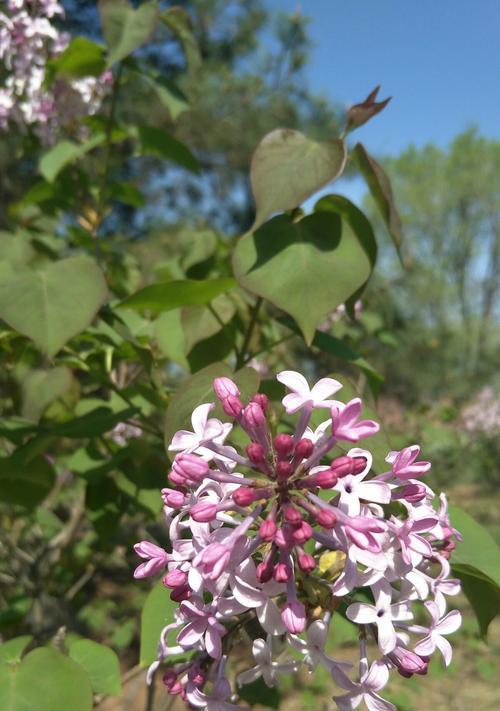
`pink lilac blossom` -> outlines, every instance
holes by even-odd
[[[61,129],[70,127],[80,117],[96,114],[112,83],[112,72],[106,72],[100,77],[84,77],[67,80],[58,79],[49,88],[45,83],[47,62],[56,58],[67,48],[71,36],[59,30],[52,22],[53,18],[64,15],[63,6],[56,0],[10,0],[0,12],[0,70],[0,75],[5,75],[4,83],[0,85],[0,130],[8,131],[12,124],[24,129],[31,128],[45,145],[53,143]]]
[[[192,429],[176,432],[168,449],[175,454],[168,478],[172,488],[163,488],[164,514],[169,528],[170,552],[144,540],[135,547],[142,560],[134,575],[139,578],[160,574],[178,608],[174,619],[161,633],[157,660],[150,668],[149,679],[162,664],[166,689],[199,709],[238,709],[236,689],[259,678],[272,687],[284,673],[294,673],[302,664],[312,671],[321,664],[345,693],[334,698],[338,708],[351,710],[363,703],[372,711],[390,711],[396,707],[379,695],[393,670],[406,677],[425,674],[431,657],[437,649],[448,666],[452,651],[446,636],[460,627],[460,612],[446,612],[446,597],[459,593],[459,581],[451,579],[448,559],[460,535],[450,524],[444,493],[437,500],[431,488],[420,481],[430,470],[430,463],[418,460],[420,449],[416,444],[388,454],[391,471],[374,472],[372,451],[365,444],[380,428],[375,421],[363,418],[360,398],[345,403],[329,399],[343,387],[331,378],[322,378],[312,388],[300,373],[285,370],[276,377],[288,390],[280,407],[258,393],[245,402],[235,382],[225,377],[214,380],[214,391],[228,422],[214,415],[215,402],[201,403],[192,414]],[[329,655],[327,643],[340,606],[356,628],[361,641],[359,677],[351,679],[351,665]],[[234,692],[226,675],[226,660],[243,635],[252,640],[254,665],[238,674]],[[337,554],[341,564],[333,578],[322,572],[321,556]],[[184,652],[192,654],[188,662],[170,661],[171,656]],[[246,449],[238,451],[228,442],[239,442],[248,437]],[[318,424],[316,414],[329,412],[329,418]],[[429,626],[415,623],[428,615]],[[363,448],[349,444],[363,440]]]

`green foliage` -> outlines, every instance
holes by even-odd
[[[141,614],[140,662],[142,666],[146,666],[152,663],[157,657],[157,650],[159,637],[162,630],[165,626],[173,621],[173,617],[177,604],[170,600],[169,591],[160,580],[150,591],[147,596]]]
[[[52,711],[57,708],[69,708],[75,711],[89,711],[92,707],[92,689],[88,676],[81,666],[69,658],[50,648],[38,648],[29,653],[20,663],[5,663],[0,665],[0,707],[6,711],[22,711],[22,709],[38,709],[42,711]]]
[[[233,265],[236,277],[241,286],[258,295],[267,299],[273,304],[291,315],[299,325],[307,344],[311,343],[317,326],[325,316],[337,306],[345,302],[367,279],[372,268],[363,248],[347,224],[342,222],[338,216],[328,212],[318,212],[297,222],[286,216],[275,217],[256,232],[245,236],[239,241],[234,252]],[[315,287],[319,284],[323,284],[320,290]]]
[[[121,687],[119,661],[115,652],[106,646],[97,643],[91,640],[81,639],[72,643],[69,648],[69,657],[75,661],[87,671],[92,685],[93,692],[96,693],[118,696],[121,692]]]
[[[24,268],[15,272],[8,272],[0,287],[0,316],[14,329],[33,340],[38,347],[50,357],[54,356],[72,337],[82,332],[91,322],[107,296],[107,288],[101,271],[92,259],[82,256],[78,256],[56,262],[38,270]]]
[[[101,74],[104,70],[106,65],[105,61],[103,47],[85,37],[75,37],[71,41],[67,48],[57,58],[50,61],[48,68],[48,74],[51,81],[59,77],[76,77],[97,76]]]
[[[256,206],[256,215],[252,230],[259,228],[271,214],[296,208],[305,200],[325,185],[341,175],[344,168],[347,156],[346,147],[341,138],[322,143],[313,142],[300,132],[287,129],[278,129],[264,137],[253,154],[251,168],[251,183]]]
[[[127,0],[100,0],[99,5],[103,33],[108,49],[107,67],[110,67],[129,56],[135,50],[146,43],[151,38],[158,18],[158,3],[154,0],[143,3],[135,10]]]
[[[210,302],[217,296],[230,290],[235,287],[235,281],[230,278],[218,278],[216,279],[199,281],[191,280],[177,280],[148,286],[121,302],[120,307],[141,310],[147,310],[153,314],[157,314],[184,306],[202,305]]]

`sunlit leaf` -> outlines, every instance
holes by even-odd
[[[233,267],[235,275],[240,285],[249,291],[262,297],[292,316],[298,324],[307,344],[311,344],[316,328],[326,315],[348,299],[367,279],[371,271],[371,265],[364,249],[348,225],[332,212],[317,212],[295,223],[286,215],[276,217],[264,225],[254,234],[249,234],[240,239],[233,254]]]
[[[119,304],[119,308],[129,308],[139,310],[148,310],[153,314],[157,314],[184,306],[201,305],[208,303],[220,294],[230,291],[235,285],[235,280],[231,278],[220,278],[208,280],[177,280],[155,284],[144,288],[128,297]]]
[[[301,133],[290,129],[277,129],[264,137],[254,152],[251,165],[251,183],[256,205],[256,215],[252,231],[256,230],[271,214],[292,209],[298,206],[311,195],[338,177],[343,171],[347,154],[344,142],[340,139],[319,143],[311,140]]]
[[[148,41],[153,34],[158,18],[158,4],[154,1],[142,3],[136,10],[127,0],[99,0],[99,9],[103,33],[108,49],[107,67],[109,67],[122,60]]]
[[[116,696],[120,695],[121,691],[120,670],[118,658],[116,654],[111,648],[88,639],[79,639],[69,646],[69,656],[76,662],[83,667],[88,674],[91,682],[94,693]]]
[[[153,156],[162,159],[171,161],[184,168],[194,173],[199,173],[199,164],[197,160],[189,150],[186,145],[176,139],[170,134],[163,129],[152,126],[143,125],[138,127],[138,136],[140,143],[140,147],[141,155]]]
[[[147,666],[157,659],[157,650],[160,634],[163,628],[169,623],[174,621],[174,611],[177,609],[178,605],[170,599],[170,592],[160,580],[149,592],[142,610],[141,617],[140,654],[140,665]]]
[[[72,387],[73,381],[73,377],[71,371],[67,368],[63,366],[58,366],[50,370],[33,370],[28,372],[22,383],[22,392],[23,398],[22,415],[28,419],[37,422],[48,405],[63,395]]]
[[[0,316],[15,330],[32,339],[39,348],[51,358],[69,339],[83,331],[91,322],[106,297],[107,289],[103,274],[94,261],[86,257],[72,257],[53,263],[38,271],[27,269],[19,270],[8,278],[2,279],[0,286]]]

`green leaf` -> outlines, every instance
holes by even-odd
[[[402,250],[403,235],[401,221],[399,214],[396,208],[392,189],[389,178],[379,163],[369,154],[361,143],[357,143],[352,153],[353,158],[364,178],[383,219],[394,244],[401,262],[404,265]]]
[[[269,300],[273,304],[292,316],[298,323],[307,344],[311,344],[317,326],[327,314],[343,303],[366,282],[371,272],[371,264],[364,249],[348,225],[332,212],[317,212],[295,223],[286,215],[276,217],[264,225],[254,234],[248,234],[240,239],[233,254],[233,267],[235,275],[240,285],[249,291]]]
[[[199,165],[198,161],[184,143],[180,142],[167,132],[160,128],[146,125],[138,126],[137,132],[140,144],[141,155],[147,155],[171,161],[184,168],[196,174],[199,174]]]
[[[201,305],[208,303],[218,295],[229,291],[236,285],[233,278],[218,278],[210,280],[177,280],[155,284],[144,288],[122,301],[118,306],[122,308],[130,308],[140,310],[148,310],[153,314],[157,314],[184,306]]]
[[[232,300],[223,293],[213,300],[210,304],[218,318],[205,306],[194,306],[184,307],[181,311],[181,320],[185,338],[186,353],[189,353],[196,344],[218,333],[233,317],[235,313],[235,306]]]
[[[125,0],[100,0],[99,7],[103,34],[108,48],[108,55],[107,66],[109,67],[122,60],[148,41],[152,35],[158,19],[158,5],[155,1],[142,3],[136,10]]]
[[[26,459],[23,455],[22,450],[18,450],[9,457],[0,458],[0,500],[6,503],[32,508],[39,504],[50,493],[55,481],[55,472],[45,457],[40,455]]]
[[[294,209],[319,189],[340,176],[344,168],[347,155],[346,147],[341,138],[321,143],[310,140],[300,132],[289,129],[277,129],[266,135],[257,147],[252,157],[251,170],[251,185],[256,204],[256,216],[252,231],[254,231],[273,213]]]
[[[118,657],[114,651],[108,647],[88,639],[82,639],[74,642],[69,649],[69,655],[72,659],[83,667],[88,674],[91,682],[94,693],[119,696],[121,692],[120,670]]]
[[[189,109],[189,105],[187,99],[174,83],[166,79],[159,74],[151,72],[138,72],[138,74],[145,83],[154,91],[162,105],[166,108],[172,120],[175,122],[180,115]]]
[[[463,541],[458,543],[451,560],[454,565],[465,565],[475,569],[500,586],[500,548],[487,530],[478,523],[467,513],[457,506],[449,505],[450,521],[463,537]]]
[[[316,331],[311,345],[324,352],[329,353],[342,360],[348,361],[355,365],[365,373],[372,393],[375,397],[378,395],[381,385],[384,381],[384,377],[379,373],[362,357],[354,351],[343,341],[327,333]],[[278,320],[297,334],[301,332],[294,322],[288,318],[283,318]]]
[[[4,711],[52,711],[59,709],[67,709],[73,711],[91,711],[93,705],[92,690],[89,678],[83,668],[71,659],[50,648],[38,648],[29,653],[19,665],[0,664],[0,708]]]
[[[168,358],[174,361],[187,370],[189,369],[186,357],[186,349],[184,339],[184,333],[181,320],[181,309],[179,308],[167,312],[163,312],[154,322],[154,337],[161,353]]]
[[[29,635],[24,635],[12,639],[0,645],[0,663],[8,662],[11,663],[20,661],[24,650],[28,645],[32,641],[33,637]]]
[[[48,80],[51,81],[57,76],[72,77],[99,76],[105,70],[105,63],[103,47],[85,37],[75,37],[71,41],[67,48],[55,59],[48,62],[47,69]]]
[[[140,665],[147,666],[157,659],[157,649],[161,631],[168,624],[174,620],[174,612],[177,608],[177,604],[170,599],[170,592],[160,580],[151,590],[148,594],[141,615],[140,652]]]
[[[494,618],[500,614],[500,588],[494,581],[480,578],[475,575],[470,575],[465,573],[459,568],[452,566],[453,574],[460,578],[463,592],[466,596],[473,609],[477,619],[480,633],[484,637],[486,637],[489,625]]]
[[[0,231],[0,261],[4,261],[14,265],[24,265],[31,261],[35,253],[31,243],[29,236],[23,233],[12,233]]]
[[[175,431],[184,428],[191,429],[191,413],[199,404],[217,401],[213,388],[214,379],[221,376],[229,377],[236,382],[241,392],[241,397],[243,402],[258,391],[259,377],[255,370],[251,368],[244,368],[234,373],[226,363],[221,362],[209,365],[192,376],[180,387],[170,401],[165,422],[165,443],[168,448]],[[214,411],[213,416],[219,417],[223,416],[219,405]]]
[[[86,257],[73,257],[50,264],[41,271],[24,269],[0,282],[0,316],[15,330],[32,339],[39,348],[50,357],[56,354],[68,340],[81,332],[89,325],[106,297],[107,287],[101,271],[93,260]]]
[[[67,368],[63,366],[59,366],[49,370],[34,370],[29,372],[22,382],[22,393],[23,399],[22,416],[37,423],[47,406],[70,390],[73,384],[73,379],[72,372]]]
[[[49,183],[54,181],[57,176],[65,166],[84,156],[87,153],[105,142],[106,139],[104,134],[99,134],[92,137],[80,144],[64,139],[60,141],[46,152],[42,157],[39,164],[39,172]]]
[[[239,697],[250,704],[252,708],[258,705],[268,709],[279,709],[283,698],[277,687],[269,688],[261,677],[255,681],[249,684],[245,684],[239,691]]]
[[[81,438],[94,437],[109,431],[117,424],[137,414],[138,408],[132,407],[116,412],[107,407],[98,407],[90,412],[72,420],[53,426],[48,431],[53,435],[77,439]]]
[[[164,11],[160,16],[161,20],[171,31],[178,39],[182,45],[187,62],[188,68],[190,72],[195,72],[200,68],[202,61],[198,45],[192,31],[191,20],[189,14],[184,8],[178,7],[171,7]]]

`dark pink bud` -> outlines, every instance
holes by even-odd
[[[303,572],[307,573],[311,573],[316,567],[316,562],[313,556],[304,552],[299,554],[298,559],[298,563],[299,567]]]
[[[274,568],[274,574],[273,576],[276,582],[283,583],[287,582],[291,578],[292,572],[290,566],[284,563],[278,563]]]
[[[355,475],[362,472],[366,465],[366,459],[363,457],[357,457],[341,456],[332,461],[330,468],[337,476],[339,478],[343,477],[350,474]]]
[[[316,485],[322,489],[327,489],[331,488],[337,484],[338,478],[335,472],[330,469],[326,469],[314,475],[314,481]]]
[[[219,400],[223,400],[231,396],[239,397],[240,392],[236,384],[229,378],[222,376],[214,380],[213,385],[215,393]]]
[[[265,519],[260,526],[259,530],[259,534],[262,539],[267,542],[272,542],[276,534],[277,528],[276,523],[270,519]]]
[[[250,461],[254,464],[262,464],[265,460],[265,455],[264,448],[260,444],[256,443],[250,443],[246,449],[247,455]]]
[[[272,579],[273,575],[274,566],[270,560],[259,563],[256,568],[256,575],[259,582],[264,583],[268,582]]]
[[[316,519],[319,525],[325,528],[330,529],[334,527],[337,521],[336,515],[332,512],[326,509],[321,509],[319,513],[317,514]]]
[[[285,505],[283,508],[283,512],[285,520],[289,523],[294,524],[299,524],[303,519],[302,513],[298,509],[293,506],[289,505]]]
[[[239,417],[243,409],[243,405],[237,396],[231,395],[221,401],[222,407],[226,415],[235,418]]]
[[[295,456],[300,459],[308,459],[312,454],[314,449],[314,445],[312,441],[305,438],[300,440],[297,444],[295,448]]]
[[[167,587],[171,588],[175,588],[186,585],[187,580],[187,574],[180,570],[176,569],[170,571],[164,576],[163,580],[163,584]]]
[[[262,408],[263,412],[266,412],[268,408],[269,402],[268,398],[265,394],[261,393],[258,393],[252,397],[252,402],[254,402],[258,404]]]
[[[202,501],[193,505],[190,509],[190,515],[195,521],[200,522],[207,523],[215,520],[217,513],[217,505],[211,502]]]
[[[266,425],[266,419],[265,414],[263,410],[259,404],[255,402],[250,402],[244,410],[243,413],[243,419],[248,428],[255,430],[259,429]]]
[[[294,541],[300,544],[304,543],[312,537],[313,531],[311,527],[307,522],[303,521],[293,532],[293,537]]]
[[[206,461],[196,455],[188,453],[182,453],[177,455],[173,463],[172,472],[188,481],[192,481],[197,483],[201,482],[208,472],[209,466]]]
[[[421,501],[426,497],[427,493],[426,488],[421,484],[408,484],[403,487],[402,493],[402,497],[411,503],[417,503]]]
[[[235,502],[238,506],[246,507],[253,503],[257,498],[255,490],[251,488],[247,487],[240,487],[232,493],[232,497]]]
[[[396,647],[390,655],[391,660],[395,663],[400,674],[405,677],[408,678],[415,674],[425,675],[427,673],[429,658],[427,657],[421,657],[415,653],[402,647]]]
[[[180,586],[172,590],[170,594],[170,599],[175,602],[179,603],[190,598],[192,594],[191,588],[187,584],[183,586]]]
[[[169,694],[176,695],[182,692],[183,687],[181,683],[178,679],[177,674],[172,670],[167,670],[163,676],[162,680],[167,689]]]
[[[290,435],[286,434],[278,434],[274,439],[274,447],[279,459],[287,459],[293,451],[294,445],[293,439]]]
[[[285,461],[278,461],[276,465],[276,472],[279,480],[283,480],[287,479],[294,471],[292,466],[289,462]]]
[[[168,480],[175,486],[184,486],[186,483],[186,479],[172,470],[169,474],[168,476]]]
[[[201,668],[198,663],[193,663],[191,667],[187,671],[189,681],[191,681],[195,686],[199,687],[205,682],[206,676],[204,672]]]
[[[174,508],[178,508],[185,504],[186,499],[185,495],[181,492],[166,488],[161,491],[163,501],[165,505]]]

